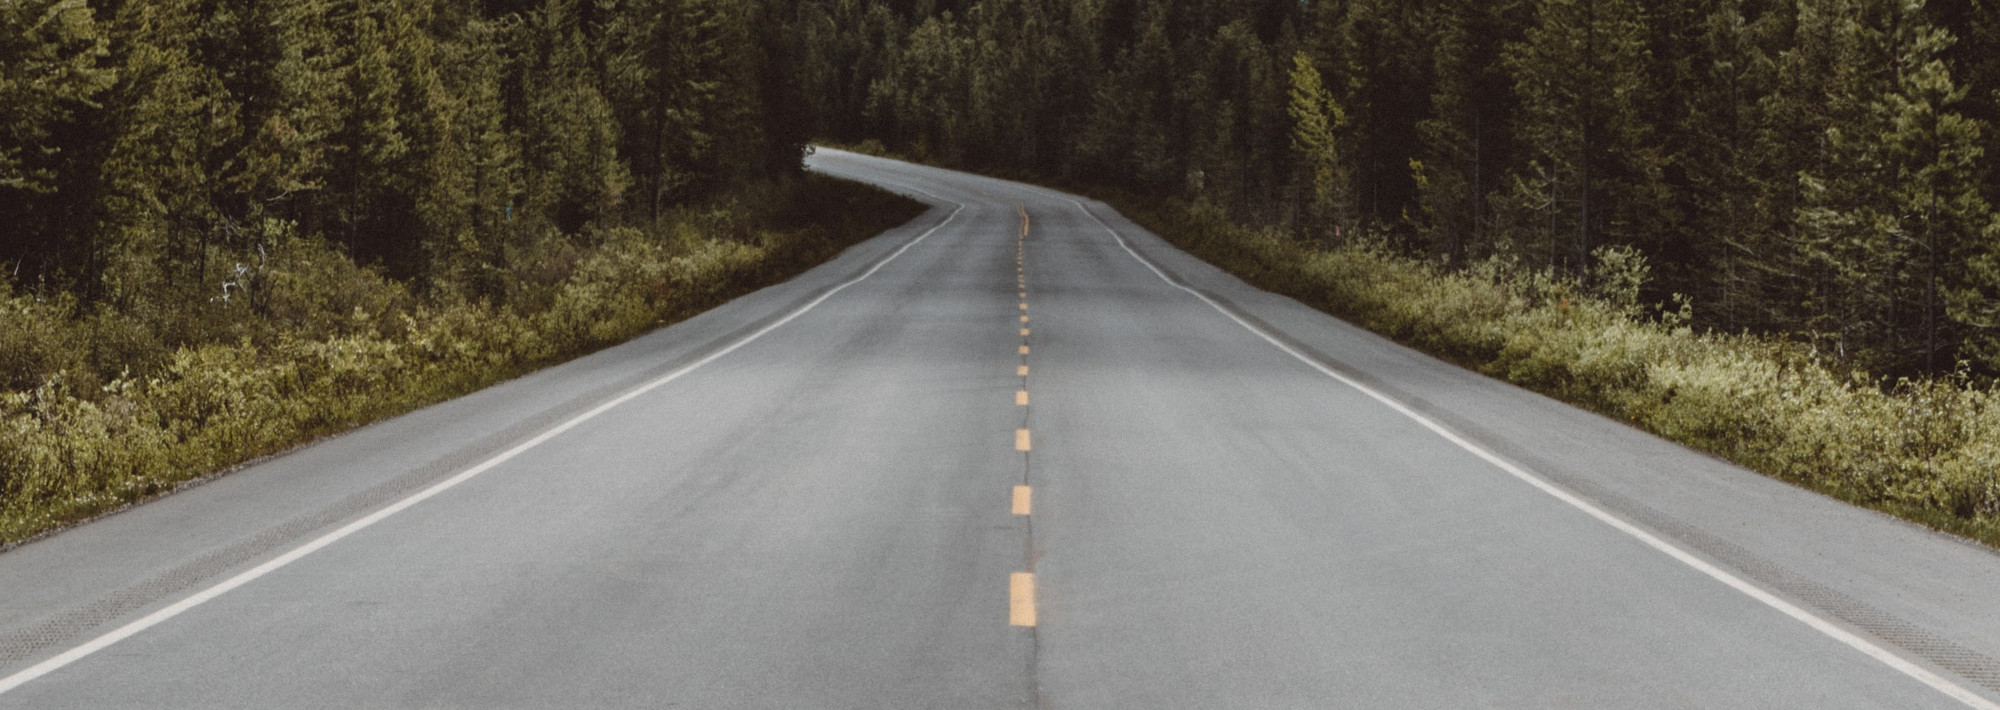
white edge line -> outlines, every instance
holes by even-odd
[[[84,658],[242,586],[498,466],[603,413],[643,395],[739,349],[808,312],[841,291],[869,277],[955,219],[965,205],[922,190],[909,188],[938,200],[958,204],[947,218],[877,262],[874,266],[761,329],[697,361],[644,384],[455,475],[230,578],[46,660],[0,679],[0,695],[24,684]]]
[[[1996,703],[1822,617],[1770,593],[1752,583],[1642,529],[1565,490],[1533,472],[1515,464],[1466,439],[1412,408],[1303,354],[1235,314],[1198,291],[1173,281],[1158,267],[1131,248],[1122,235],[1075,198],[1058,195],[1071,202],[1113,236],[1123,249],[1167,284],[1191,294],[1242,327],[1301,362],[1391,408],[1448,441],[1518,479],[1714,579],[1966,705],[1981,710],[2000,710]]]

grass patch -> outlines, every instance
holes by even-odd
[[[223,338],[166,348],[137,315],[104,311],[84,316],[70,297],[14,293],[0,282],[0,443],[0,548],[171,490],[183,482],[353,427],[443,400],[617,343],[696,314],[757,288],[784,280],[924,211],[921,204],[858,184],[809,175],[674,215],[650,229],[618,227],[535,241],[510,257],[502,295],[484,300],[442,293],[418,299],[403,285],[356,266],[317,240],[281,240],[257,280],[255,296],[205,305],[199,317],[226,323]]]
[[[1637,253],[1607,249],[1591,285],[1494,259],[1457,269],[1405,255],[1378,241],[1359,240],[1337,245],[1309,245],[1277,231],[1240,226],[1212,205],[1128,197],[1116,198],[1122,211],[1175,245],[1262,288],[1283,294],[1441,358],[1622,420],[1768,475],[1857,504],[2000,548],[2000,392],[1965,378],[1889,381],[1832,369],[1801,344],[1777,338],[1695,332],[1688,304],[1668,310],[1646,308],[1637,301],[1647,266]]]

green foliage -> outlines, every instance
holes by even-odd
[[[749,188],[740,199],[675,214],[656,229],[608,228],[587,247],[570,246],[534,266],[541,284],[503,302],[442,298],[419,300],[378,270],[361,267],[321,240],[299,235],[286,224],[272,224],[270,257],[234,300],[257,300],[268,313],[250,339],[189,344],[166,352],[147,330],[115,315],[77,319],[73,299],[48,300],[0,291],[0,450],[0,545],[172,489],[186,480],[620,342],[790,276],[922,210],[914,202],[849,183],[812,177]],[[154,362],[141,370],[122,367],[125,357]]]
[[[1353,228],[1344,210],[1337,206],[1344,202],[1343,165],[1336,131],[1346,125],[1345,113],[1324,86],[1321,74],[1304,51],[1294,55],[1290,79],[1290,101],[1287,111],[1293,122],[1291,136],[1293,149],[1299,152],[1310,172],[1315,212],[1333,215],[1337,225],[1349,229]]]
[[[0,66],[7,69],[0,73],[0,189],[46,192],[55,189],[55,158],[63,148],[50,140],[63,123],[73,120],[76,110],[90,106],[97,95],[109,87],[116,73],[101,64],[110,44],[89,6],[81,0],[13,0],[0,6]]]
[[[542,354],[604,341],[659,303],[587,285],[674,279],[593,256],[622,249],[641,261],[690,247],[668,233],[715,207],[739,224],[712,259],[792,262],[740,228],[746,185],[794,180],[808,135],[926,160],[1184,197],[1217,224],[1252,223],[1273,246],[1290,237],[1366,233],[1350,263],[1416,253],[1475,291],[1525,278],[1527,300],[1609,293],[1622,313],[1684,293],[1698,306],[1680,325],[1793,342],[1837,368],[1909,377],[2000,378],[2000,173],[1986,164],[2000,140],[2000,15],[1993,3],[1962,0],[1612,0],[1259,2],[1084,0],[510,0],[164,0],[91,5],[81,0],[0,0],[0,209],[11,227],[0,248],[13,330],[0,334],[0,376],[20,389],[52,383],[95,404],[108,383],[159,376],[186,350],[401,335],[403,319],[463,308],[553,314],[506,343]],[[1384,326],[1466,356],[1506,352],[1507,371],[1551,383],[1586,379],[1568,353],[1613,353],[1631,338],[1526,340],[1477,329],[1434,336],[1398,315]],[[1489,316],[1480,304],[1415,301],[1387,308]],[[1419,294],[1426,281],[1411,276],[1383,286]]]
[[[1296,235],[1371,229],[1401,251],[1424,253],[1463,267],[1496,254],[1591,280],[1599,247],[1636,248],[1653,268],[1644,301],[1685,294],[1701,303],[1697,325],[1732,332],[1750,330],[1811,344],[1851,367],[1911,376],[1938,376],[1968,361],[1980,377],[2000,375],[1999,173],[1984,165],[2000,114],[2000,15],[1987,3],[1958,0],[1584,0],[1250,3],[1174,0],[1150,3],[1029,0],[911,3],[789,0],[798,51],[822,132],[848,144],[877,139],[889,153],[980,169],[1209,200],[1237,219]]]
[[[1644,16],[1638,4],[1620,0],[1547,0],[1537,3],[1535,19],[1522,40],[1508,45],[1504,58],[1522,106],[1517,134],[1531,156],[1528,170],[1514,184],[1516,192],[1507,232],[1516,252],[1535,255],[1551,266],[1565,266],[1580,274],[1586,272],[1591,251],[1606,241],[1604,233],[1622,225],[1625,240],[1643,240],[1640,230],[1670,222],[1655,210],[1642,209],[1660,177],[1657,146],[1652,145],[1651,125],[1640,112],[1648,93]]]
[[[0,540],[147,494],[202,472],[629,337],[805,266],[904,210],[882,202],[861,222],[839,213],[858,193],[799,178],[808,118],[784,3],[704,0],[545,0],[485,4],[451,0],[167,0],[90,5],[83,0],[0,0],[0,210],[10,221],[0,254],[0,414]],[[105,436],[132,438],[132,451],[110,450]]]
[[[32,388],[54,373],[81,368],[79,355],[88,351],[75,329],[65,327],[73,318],[75,307],[74,298],[58,297],[53,303],[38,297],[13,295],[0,283],[0,390],[19,390]]]

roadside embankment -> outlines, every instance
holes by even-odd
[[[267,260],[234,300],[203,305],[211,319],[228,319],[227,336],[165,349],[138,317],[101,311],[85,315],[68,296],[0,292],[0,365],[33,383],[0,388],[0,547],[167,492],[184,483],[305,442],[443,400],[617,343],[791,277],[923,211],[920,204],[855,183],[810,176],[748,190],[717,203],[679,211],[649,228],[609,227],[537,242],[510,257],[511,271],[488,276],[492,295],[477,297],[442,290],[417,297],[408,285],[356,266],[318,239],[274,241]],[[152,364],[142,373],[93,371],[90,357],[123,345],[159,352],[118,354]]]
[[[1233,224],[1220,210],[1178,200],[1116,199],[1119,209],[1177,246],[1266,290],[1282,294],[1471,369],[1586,407],[1774,477],[1953,533],[2000,547],[2000,392],[1961,379],[1888,380],[1830,369],[1807,346],[1777,338],[1697,332],[1689,326],[1692,305],[1657,312],[1638,302],[1647,267],[1633,251],[1604,250],[1591,286],[1496,259],[1457,269],[1403,255],[1383,243],[1360,240],[1338,245],[1308,245],[1281,233]]]

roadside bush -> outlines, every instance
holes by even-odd
[[[320,338],[392,327],[397,315],[406,312],[413,304],[408,288],[383,276],[378,270],[360,267],[321,240],[296,236],[289,224],[272,228],[275,238],[265,265],[258,268],[250,295],[275,328],[298,337]]]
[[[21,390],[33,388],[58,372],[80,370],[85,363],[79,354],[84,353],[85,330],[73,321],[74,300],[66,295],[51,299],[30,295],[15,295],[4,283],[0,283],[0,390]]]
[[[450,397],[624,340],[798,273],[843,249],[921,213],[917,203],[855,184],[811,176],[722,207],[679,215],[649,229],[618,227],[595,230],[585,239],[552,234],[539,245],[519,245],[514,289],[496,302],[474,301],[448,288],[424,301],[375,270],[359,267],[323,243],[282,232],[254,267],[242,270],[244,300],[191,306],[206,313],[158,312],[151,319],[107,309],[79,320],[73,299],[16,295],[0,287],[0,546],[173,489],[191,478]],[[166,348],[157,327],[199,318],[233,337]]]

